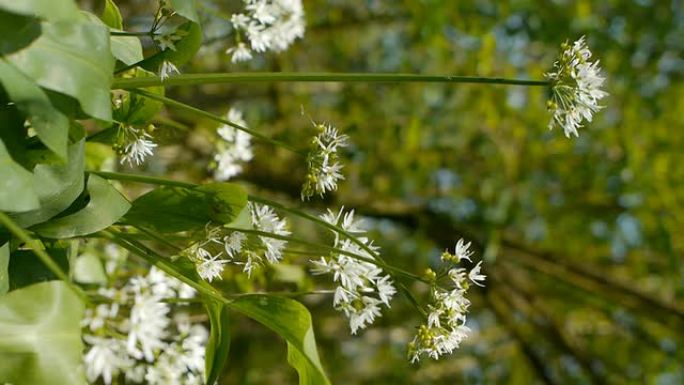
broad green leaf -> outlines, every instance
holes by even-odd
[[[121,30],[123,29],[123,19],[117,5],[115,4],[113,0],[105,0],[104,10],[101,18],[104,23],[111,28]]]
[[[0,248],[0,296],[4,295],[9,289],[9,275],[8,271],[10,254],[10,242],[5,242]]]
[[[230,223],[247,204],[246,193],[239,185],[228,183],[214,183],[195,188],[167,187],[161,187],[151,191],[135,200],[125,218],[125,222],[133,225],[137,225],[161,232],[173,232],[201,230],[211,221],[222,223]]]
[[[228,309],[225,305],[210,299],[206,299],[205,304],[210,322],[210,335],[206,346],[205,363],[205,372],[206,384],[211,385],[215,384],[226,362],[228,356],[230,345],[229,322],[229,314]]]
[[[300,302],[287,298],[267,295],[255,294],[239,297],[230,303],[230,307],[259,322],[274,331],[286,340],[288,344],[288,361],[298,372],[301,384],[313,385],[330,384],[321,365],[317,350],[309,311]]]
[[[9,97],[27,117],[40,139],[47,147],[65,161],[67,157],[67,147],[69,128],[68,118],[55,108],[48,97],[39,86],[12,65],[0,58],[0,81]]]
[[[200,22],[199,16],[196,7],[196,0],[171,0],[172,7],[176,13],[194,22],[199,24]]]
[[[14,161],[9,154],[3,141],[0,140],[0,211],[15,212],[34,210],[39,208],[39,198],[33,188],[33,178],[32,174]]]
[[[33,17],[14,14],[0,10],[0,34],[3,38],[0,42],[0,55],[6,55],[18,50],[29,45],[34,40],[40,36],[41,28],[39,20]]]
[[[69,148],[68,163],[59,165],[38,164],[34,169],[33,176],[33,184],[40,202],[39,209],[12,215],[13,219],[22,227],[29,227],[47,220],[55,216],[70,206],[83,190],[84,186],[84,141],[72,144]]]
[[[56,218],[32,228],[38,234],[47,238],[68,238],[90,234],[104,229],[116,222],[129,210],[130,204],[107,180],[95,175],[90,175],[87,184],[87,189],[91,199],[84,208],[72,214],[62,217]]]
[[[231,222],[236,219],[241,212],[247,205],[247,193],[242,187],[236,184],[228,183],[210,183],[204,185],[198,186],[196,190],[209,193],[211,198],[211,206],[210,217],[213,221],[226,224]]]
[[[27,47],[6,56],[5,59],[41,86],[73,97],[78,100],[84,112],[96,118],[107,121],[111,120],[110,90],[109,89],[115,59],[111,56],[109,41],[109,29],[102,25],[85,21],[82,22],[65,22],[41,23],[42,35]]]
[[[143,56],[142,46],[139,38],[134,36],[111,36],[110,42],[112,55],[117,59],[127,65],[131,65],[138,62],[142,61],[144,57]]]
[[[49,20],[78,20],[80,17],[79,10],[74,0],[0,0],[0,8],[9,12],[31,16],[37,16]]]
[[[80,324],[85,306],[63,281],[51,281],[33,285],[11,292],[0,298],[0,382],[16,385],[74,385],[87,384],[82,367],[82,355],[83,347]]]
[[[17,250],[11,252],[8,270],[9,276],[9,290],[12,291],[38,283],[48,281],[58,280],[59,279],[31,250]],[[48,254],[57,264],[63,271],[69,271],[69,264],[67,250],[63,248],[53,248],[45,250]]]

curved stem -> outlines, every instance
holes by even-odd
[[[267,136],[256,131],[240,125],[214,114],[202,110],[163,96],[145,91],[136,89],[131,91],[147,98],[155,100],[165,104],[165,105],[189,112],[198,116],[210,119],[230,126],[234,128],[245,132],[256,138],[274,145],[282,147],[302,156],[307,154],[286,143],[270,138]]]
[[[137,37],[143,36],[147,36],[152,37],[158,33],[150,32],[151,31],[143,32],[138,32],[118,31],[110,31],[110,35],[113,36],[139,36]]]
[[[456,83],[479,84],[495,84],[529,86],[549,86],[550,82],[546,80],[513,79],[493,77],[409,74],[393,73],[298,73],[276,72],[258,72],[254,73],[213,73],[183,74],[171,77],[164,80],[155,77],[127,78],[118,78],[113,80],[111,89],[129,89],[154,86],[171,86],[247,82],[344,82],[387,83],[419,82],[424,83]]]
[[[51,272],[61,280],[65,282],[84,303],[89,303],[90,301],[87,295],[81,288],[77,286],[70,280],[68,276],[52,258],[47,253],[36,240],[30,237],[28,233],[13,221],[9,216],[2,212],[0,212],[0,223],[24,243],[29,246],[31,250]]]

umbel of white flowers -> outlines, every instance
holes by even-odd
[[[594,114],[602,108],[598,102],[609,94],[601,89],[605,79],[602,75],[598,60],[594,62],[590,61],[592,54],[586,45],[584,36],[572,44],[566,42],[561,45],[563,50],[554,65],[553,70],[545,75],[551,82],[552,95],[547,104],[548,109],[554,114],[549,124],[549,130],[557,126],[563,128],[566,137],[572,135],[578,136],[578,130],[584,121],[591,122]]]
[[[122,164],[127,162],[130,166],[142,164],[148,156],[152,156],[157,145],[153,140],[151,133],[156,128],[151,124],[146,127],[142,128],[126,125],[119,126],[117,140],[113,147],[117,154],[121,156],[120,163]]]
[[[228,233],[219,226],[210,228],[208,223],[205,238],[201,241],[193,244],[183,252],[195,265],[199,276],[208,282],[222,278],[222,274],[226,264],[242,266],[242,270],[250,277],[253,271],[266,263],[275,264],[282,260],[283,250],[287,244],[285,240],[264,236],[254,236],[234,231]],[[250,202],[248,206],[252,226],[255,230],[280,236],[287,236],[291,234],[287,229],[287,221],[283,218],[279,218],[271,207]]]
[[[322,197],[328,191],[333,191],[337,189],[337,181],[345,179],[341,172],[343,165],[339,162],[338,149],[348,146],[349,138],[347,135],[340,134],[336,128],[328,124],[313,124],[319,133],[311,140],[311,148],[307,155],[307,175],[301,191],[301,200],[309,200],[313,195],[317,194]]]
[[[193,298],[196,294],[194,289],[153,267],[146,276],[134,276],[121,288],[101,288],[98,293],[110,300],[88,309],[82,322],[86,352],[83,358],[88,383],[99,383],[98,378],[106,385],[116,383],[161,385],[174,384],[204,385],[205,349],[209,331],[200,323],[192,323],[182,304],[171,305],[168,300]]]
[[[409,358],[413,362],[419,361],[421,356],[425,355],[436,360],[442,355],[451,353],[460,346],[470,330],[465,324],[470,301],[465,297],[469,286],[469,281],[479,286],[483,286],[485,275],[481,274],[481,261],[467,273],[465,268],[457,267],[458,263],[463,260],[471,261],[473,252],[469,250],[470,244],[461,239],[457,243],[454,254],[445,251],[442,255],[442,261],[449,266],[448,275],[452,284],[449,290],[445,289],[434,284],[431,289],[431,302],[428,306],[427,322],[419,326],[417,334],[409,344],[408,351]],[[435,278],[434,272],[430,271]]]
[[[253,154],[251,142],[251,136],[247,133],[227,124],[223,124],[217,128],[217,133],[220,139],[216,142],[214,159],[214,163],[211,165],[214,169],[214,178],[219,181],[225,181],[239,174],[243,171],[243,163],[248,162],[253,158]],[[240,110],[231,107],[226,116],[227,120],[243,127],[248,127]]]
[[[236,32],[236,46],[230,48],[225,52],[230,55],[233,63],[252,60],[252,51],[259,52],[271,51],[278,52],[285,51],[294,40],[303,37],[305,29],[304,11],[301,0],[244,0],[245,8],[244,13],[237,13],[232,15],[231,22]],[[242,41],[243,37],[248,40],[248,44]]]
[[[312,261],[314,274],[330,274],[338,285],[334,293],[333,305],[336,310],[343,312],[348,319],[352,335],[356,334],[359,329],[363,329],[372,324],[376,318],[382,314],[380,304],[390,308],[390,302],[396,291],[390,276],[373,263],[357,259],[351,256],[336,252],[332,252],[326,257],[322,257],[318,260]],[[337,214],[329,210],[320,217],[328,223],[339,227],[355,236],[365,233],[361,220],[355,220],[353,210],[345,213],[342,207]],[[362,256],[370,260],[376,259],[372,254],[349,239],[345,238],[334,232],[335,236],[333,246],[346,252]],[[375,253],[379,250],[366,236],[356,236],[358,240]]]

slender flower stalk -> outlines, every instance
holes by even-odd
[[[211,73],[183,74],[167,79],[162,83],[160,79],[151,77],[129,78],[117,78],[112,81],[111,89],[131,89],[162,85],[173,86],[228,83],[245,82],[353,82],[376,83],[400,83],[407,82],[430,83],[455,83],[478,84],[493,84],[548,87],[552,82],[545,80],[535,80],[486,77],[443,75],[432,75],[389,73],[312,73],[262,72],[236,73]]]

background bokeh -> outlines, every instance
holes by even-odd
[[[242,108],[251,127],[304,149],[314,131],[309,119],[333,123],[352,138],[353,144],[346,153],[346,180],[335,195],[303,205],[297,199],[306,168],[302,159],[267,144],[255,142],[255,158],[238,180],[256,191],[317,211],[344,205],[364,215],[386,260],[417,273],[439,262],[439,254],[462,236],[473,241],[488,278],[487,287],[471,289],[470,340],[449,358],[409,365],[405,348],[420,321],[410,303],[399,297],[372,329],[351,337],[344,319],[331,308],[331,296],[314,295],[300,298],[312,312],[322,361],[334,384],[673,384],[684,384],[684,84],[684,7],[679,0],[636,0],[576,1],[304,0],[308,32],[285,53],[260,56],[247,64],[233,65],[223,51],[233,44],[226,16],[240,7],[240,1],[199,1],[203,6],[206,45],[185,72],[287,71],[394,72],[541,78],[555,60],[561,42],[585,35],[608,80],[605,108],[577,139],[566,139],[561,131],[547,131],[546,89],[536,87],[442,84],[247,83],[169,89],[169,96],[222,115],[232,106]],[[232,348],[222,384],[295,384],[297,375],[287,364],[285,343],[255,323],[235,317]],[[157,133],[163,144],[146,171],[191,180],[207,180],[215,124],[169,110]],[[239,276],[224,283],[225,290],[304,290],[330,287],[327,281],[304,274],[307,257],[289,256],[288,263],[249,282]],[[149,22],[153,2],[118,1],[131,31]],[[306,224],[294,222],[293,232],[309,236],[313,230]],[[425,286],[416,285],[411,288],[425,299]]]

